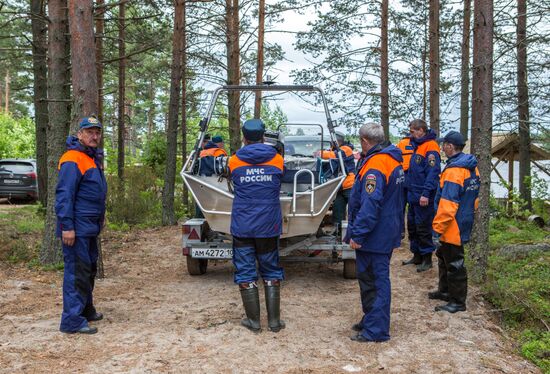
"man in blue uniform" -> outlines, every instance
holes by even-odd
[[[59,173],[56,191],[55,210],[57,217],[57,235],[61,237],[64,258],[63,305],[60,330],[65,333],[95,334],[98,328],[88,326],[88,322],[101,320],[104,316],[95,309],[92,295],[97,267],[98,252],[97,239],[104,223],[107,186],[102,168],[103,151],[98,148],[101,137],[102,126],[95,117],[87,117],[80,121],[77,136],[69,136],[67,140],[67,150],[60,159],[58,167]]]
[[[285,327],[284,322],[280,320],[280,283],[283,278],[283,270],[279,265],[278,241],[282,230],[282,216],[279,197],[284,167],[283,159],[272,146],[263,143],[265,124],[259,119],[251,119],[244,123],[242,129],[245,145],[231,157],[228,164],[234,187],[234,195],[230,230],[233,237],[233,262],[236,269],[233,281],[239,286],[246,316],[240,324],[255,332],[261,331],[259,294],[257,284],[258,276],[256,266],[256,260],[259,265],[259,271],[264,283],[266,307],[268,315],[268,326],[271,331],[276,332]]]
[[[410,249],[414,256],[409,261],[404,261],[403,265],[413,264],[417,265],[417,271],[422,272],[428,270],[432,267],[432,253],[436,250],[432,238],[432,223],[434,216],[434,200],[439,180],[440,168],[440,159],[439,146],[436,140],[436,134],[432,129],[428,129],[426,122],[420,119],[415,119],[409,125],[412,145],[414,150],[411,157],[406,179],[408,209],[407,220],[407,226],[409,234]]]
[[[464,258],[464,244],[469,241],[474,219],[474,215],[478,205],[478,197],[480,185],[480,178],[475,156],[463,153],[462,150],[465,144],[464,138],[459,132],[451,131],[442,139],[442,149],[448,158],[446,166],[442,173],[435,201],[436,213],[433,223],[434,241],[441,244],[436,252],[439,268],[439,278],[438,289],[428,294],[429,299],[440,299],[449,303],[435,307],[435,311],[444,311],[453,313],[466,310],[467,283],[467,273]]]
[[[360,288],[363,316],[360,322],[353,325],[352,329],[359,332],[350,339],[360,342],[381,342],[389,339],[390,321],[391,287],[389,273],[389,264],[393,249],[400,246],[404,198],[403,194],[404,176],[401,152],[398,148],[385,141],[383,127],[377,124],[367,124],[362,126],[359,133],[361,144],[365,159],[357,174],[351,193],[349,204],[348,230],[345,239],[356,252],[357,276]]]

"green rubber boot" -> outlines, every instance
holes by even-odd
[[[285,323],[280,318],[280,280],[275,280],[273,281],[264,281],[265,294],[266,306],[268,317],[268,327],[270,331],[275,332],[279,332],[280,330],[285,328]]]
[[[259,294],[257,285],[254,281],[253,283],[244,283],[239,285],[244,308],[246,314],[246,318],[242,319],[241,323],[243,326],[256,333],[261,331],[260,318],[260,309]]]

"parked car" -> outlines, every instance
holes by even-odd
[[[321,150],[326,150],[330,149],[330,137],[328,134],[324,136],[323,144],[321,144],[321,135],[314,136],[308,135],[288,135],[284,137],[285,154],[292,156],[296,155],[304,157],[314,157],[316,153]]]
[[[35,160],[29,159],[0,159],[0,198],[17,199],[22,199],[36,201],[38,196],[36,165]]]

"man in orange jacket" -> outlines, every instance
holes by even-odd
[[[435,199],[436,215],[433,221],[434,243],[439,247],[436,253],[439,266],[439,281],[438,290],[428,294],[429,299],[440,299],[449,303],[436,307],[435,311],[445,311],[452,313],[466,310],[467,282],[467,275],[464,260],[464,249],[463,245],[469,241],[474,219],[474,212],[477,207],[480,181],[476,158],[472,155],[461,153],[465,142],[461,134],[455,131],[450,131],[442,140],[442,150],[448,158],[446,166],[441,175],[439,186]]]
[[[414,152],[414,147],[411,143],[411,139],[410,135],[404,137],[398,142],[396,146],[401,150],[403,159],[403,164],[402,164],[405,175],[405,179],[407,178],[407,174],[409,169],[410,163],[411,158]],[[404,194],[404,198],[405,204],[403,204],[404,213],[405,213],[407,202],[406,204],[407,198],[407,189],[403,187]],[[401,234],[404,239],[405,231],[405,225],[403,221]]]
[[[336,233],[341,233],[341,226],[343,218],[344,218],[350,195],[351,189],[353,186],[355,179],[355,161],[352,147],[345,143],[345,138],[344,134],[340,132],[335,132],[338,147],[333,147],[333,150],[329,151],[321,151],[321,158],[326,159],[337,160],[337,148],[342,154],[345,169],[344,173],[346,176],[341,188],[338,192],[333,204],[333,223],[336,228]]]

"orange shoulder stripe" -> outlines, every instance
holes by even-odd
[[[336,156],[334,151],[321,151],[321,158],[324,159],[332,159],[336,158]]]
[[[84,175],[86,171],[92,168],[96,168],[95,163],[92,158],[82,152],[74,150],[69,150],[63,154],[58,164],[58,170],[60,169],[62,164],[66,162],[74,162],[79,169],[82,175]]]
[[[396,167],[400,166],[400,163],[394,159],[390,155],[384,154],[378,154],[369,159],[359,172],[360,178],[363,178],[366,172],[370,169],[375,169],[381,172],[386,178],[387,183],[391,174]]]
[[[468,170],[464,168],[455,167],[447,169],[443,172],[441,176],[440,182],[441,188],[446,181],[452,182],[459,185],[463,188],[464,181],[470,174]]]
[[[342,150],[343,150],[347,158],[348,157],[349,157],[353,155],[353,151],[349,146],[345,146],[345,145],[339,148]]]
[[[438,144],[435,140],[430,140],[418,146],[416,153],[425,157],[428,152],[435,152],[440,153],[440,148]]]
[[[259,164],[254,165],[241,160],[235,154],[229,159],[228,166],[230,171],[234,171],[236,169],[240,167],[247,166],[274,166],[278,168],[282,171],[284,168],[284,161],[282,157],[277,153],[271,160],[265,163]]]

